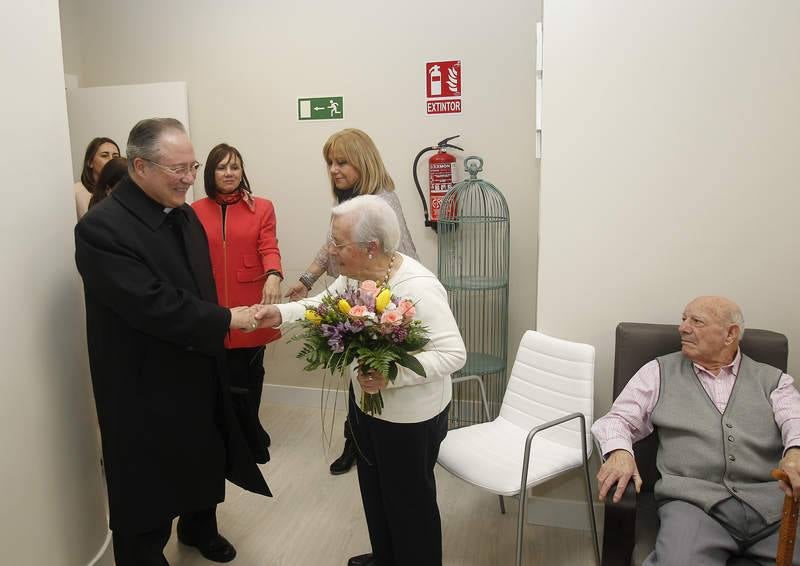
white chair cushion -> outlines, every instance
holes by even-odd
[[[449,431],[441,445],[438,461],[440,465],[459,478],[496,494],[511,496],[519,493],[525,441],[529,430],[522,429],[502,417],[493,421]],[[548,431],[543,431],[534,438],[526,487],[531,487],[573,468],[581,466],[582,462],[580,447],[569,448],[547,439]]]

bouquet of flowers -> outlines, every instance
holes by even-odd
[[[426,378],[425,370],[413,354],[420,351],[429,340],[427,328],[420,321],[415,319],[416,312],[414,302],[409,298],[397,299],[386,284],[379,286],[375,281],[365,280],[356,288],[348,288],[341,293],[325,295],[318,306],[306,310],[301,332],[291,340],[304,340],[304,346],[296,357],[305,359],[307,371],[323,368],[342,376],[355,360],[362,371],[374,370],[392,381],[396,378],[399,364]],[[384,403],[380,391],[375,394],[362,393],[361,407],[367,414],[381,414]]]

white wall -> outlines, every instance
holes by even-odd
[[[73,178],[79,181],[84,166],[83,159],[88,144],[96,137],[98,131],[102,131],[104,136],[117,142],[123,154],[132,123],[136,123],[142,115],[168,115],[188,124],[188,105],[185,82],[162,82],[145,84],[88,88],[67,88],[66,96],[69,125]],[[187,195],[187,202],[193,202],[192,195],[190,191]]]
[[[800,213],[798,141],[800,126],[799,3],[787,0],[757,2],[720,0],[655,2],[571,0],[546,1],[544,8],[544,153],[542,164],[538,321],[541,331],[597,345],[597,411],[602,415],[610,405],[615,325],[621,321],[677,323],[685,303],[699,294],[723,294],[740,303],[748,326],[777,330],[788,335],[790,346],[789,372],[800,375],[800,309],[797,286],[800,269],[797,220]]]
[[[83,66],[81,51],[81,33],[84,33],[80,20],[81,16],[79,4],[70,0],[59,0],[59,11],[62,40],[62,48],[64,72],[70,75],[78,77],[82,74]]]
[[[74,265],[72,237],[74,218],[58,7],[56,0],[6,3],[3,14],[8,24],[0,38],[0,74],[11,79],[4,84],[0,116],[4,134],[0,138],[0,161],[5,177],[1,189],[5,205],[0,210],[0,254],[4,262],[0,397],[2,462],[0,469],[3,503],[0,518],[3,563],[25,566],[78,566],[104,563],[91,561],[103,550],[107,534],[104,499],[97,452],[97,439],[87,363],[81,288]]]
[[[432,231],[423,227],[422,210],[411,176],[411,163],[417,151],[449,135],[462,134],[457,144],[485,159],[485,177],[504,192],[511,209],[512,251],[510,342],[513,351],[523,331],[534,324],[535,305],[538,168],[534,155],[534,64],[536,5],[528,0],[511,0],[494,10],[481,1],[468,0],[444,12],[421,0],[391,3],[351,0],[339,4],[314,0],[278,2],[188,0],[127,2],[123,0],[62,0],[62,9],[69,12],[80,31],[77,37],[65,37],[65,45],[80,45],[81,87],[179,80],[187,82],[192,135],[201,162],[214,144],[225,140],[241,149],[255,193],[275,201],[285,270],[290,281],[306,268],[323,241],[331,200],[321,152],[323,142],[332,132],[345,127],[361,127],[374,138],[398,187],[398,193],[423,262],[436,270],[436,240]],[[425,117],[424,112],[424,62],[460,57],[464,71],[463,117]],[[319,375],[304,375],[291,347],[281,342],[268,350],[268,382],[319,386]],[[343,95],[346,120],[326,123],[297,123],[297,97]]]

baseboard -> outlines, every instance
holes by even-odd
[[[264,383],[262,393],[262,402],[268,404],[305,407],[321,407],[323,392],[321,388],[283,385]],[[451,414],[474,414],[483,417],[483,407],[480,401],[464,400],[456,400],[451,408]],[[339,397],[334,399],[334,391],[325,392],[325,406],[332,407],[335,400],[336,406],[345,410],[347,399],[347,390],[342,390],[335,394]],[[460,413],[455,413],[455,409],[460,409]]]
[[[528,498],[527,513],[527,523],[537,525],[586,531],[590,531],[589,519],[586,508],[586,502],[582,500],[568,500],[533,496]],[[602,524],[604,508],[602,504],[594,502],[593,507],[598,528]]]
[[[319,408],[324,403],[326,407],[331,408],[335,405],[337,409],[346,410],[347,404],[347,390],[337,392],[331,391],[324,391],[319,388],[269,384],[265,383],[262,392],[262,401],[267,404]]]
[[[112,534],[110,530],[108,530],[105,540],[95,556],[86,566],[114,566],[112,540]]]

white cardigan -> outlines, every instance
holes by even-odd
[[[382,414],[372,416],[383,420],[399,423],[411,423],[425,421],[439,414],[450,403],[452,396],[451,374],[463,367],[466,361],[465,346],[448,303],[446,291],[434,274],[417,261],[400,253],[404,260],[389,280],[393,295],[399,298],[409,298],[415,303],[416,317],[428,328],[430,341],[416,357],[425,369],[427,377],[423,377],[404,367],[398,365],[398,376],[382,391],[384,406]],[[317,306],[325,294],[341,292],[348,287],[352,288],[358,286],[358,281],[340,275],[322,294],[296,302],[276,305],[280,311],[284,325],[303,318],[307,306],[312,307]],[[361,391],[353,364],[351,368],[351,377],[357,401],[360,406]]]

